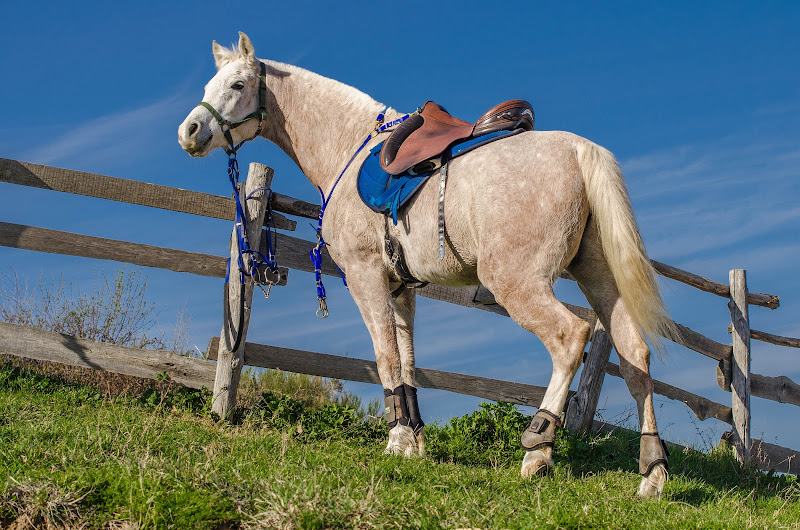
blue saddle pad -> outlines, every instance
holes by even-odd
[[[383,170],[380,164],[379,156],[384,143],[382,142],[370,150],[369,154],[360,169],[357,181],[357,188],[360,197],[365,204],[374,211],[387,215],[391,214],[393,222],[397,225],[397,212],[424,184],[433,172],[416,175],[411,175],[407,172],[397,175],[392,175]],[[471,150],[496,140],[522,132],[522,128],[514,131],[499,131],[463,141],[452,146],[447,154],[447,158],[451,159],[464,154]]]

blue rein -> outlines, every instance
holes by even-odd
[[[316,284],[319,307],[316,313],[318,318],[327,318],[329,314],[326,301],[326,293],[321,276],[321,251],[327,244],[324,240],[321,233],[324,213],[339,182],[356,157],[371,140],[378,135],[398,125],[408,119],[411,115],[407,114],[388,123],[383,124],[386,108],[376,118],[377,125],[351,157],[336,180],[327,197],[321,187],[317,187],[321,197],[321,210],[315,230],[317,235],[317,244],[310,252],[310,258],[314,266]],[[347,287],[346,279],[343,271],[337,266],[345,286]]]
[[[258,270],[263,264],[273,273],[278,272],[278,266],[275,260],[274,249],[274,238],[271,233],[273,231],[270,201],[271,197],[267,197],[267,209],[265,217],[268,221],[267,239],[266,243],[267,257],[257,250],[251,248],[247,238],[247,222],[243,205],[240,199],[238,186],[239,182],[239,168],[235,153],[229,156],[228,171],[229,179],[232,185],[236,207],[235,226],[238,254],[237,264],[239,269],[240,281],[244,285],[246,274],[253,278],[254,282],[259,285]],[[254,194],[259,191],[265,191],[271,196],[271,189],[262,187],[255,190],[245,198],[245,203]],[[250,267],[246,267],[245,256],[249,256],[252,263]],[[230,267],[229,262],[226,278],[226,284],[229,279]]]

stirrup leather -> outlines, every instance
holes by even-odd
[[[531,451],[543,447],[551,447],[554,445],[556,428],[561,426],[558,416],[544,409],[540,409],[533,417],[529,426],[523,433],[521,437],[521,446],[528,451]]]
[[[645,476],[649,474],[652,469],[656,464],[661,463],[668,469],[668,460],[669,452],[665,443],[660,438],[657,432],[652,433],[642,433],[640,440],[640,447],[639,470],[641,475]]]

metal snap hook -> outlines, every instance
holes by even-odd
[[[319,299],[319,308],[316,312],[316,316],[321,319],[329,317],[329,313],[325,299],[320,298],[322,299]]]

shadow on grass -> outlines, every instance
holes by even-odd
[[[670,500],[697,506],[724,495],[733,490],[739,490],[751,494],[753,498],[769,498],[782,495],[788,487],[798,482],[795,476],[765,474],[755,468],[742,466],[726,446],[722,445],[707,453],[688,448],[684,449],[674,445],[670,448],[669,463],[670,479],[674,485],[668,495]],[[586,436],[573,434],[561,429],[558,436],[554,458],[557,464],[567,466],[576,477],[616,470],[638,474],[639,434],[620,430],[610,434]]]

